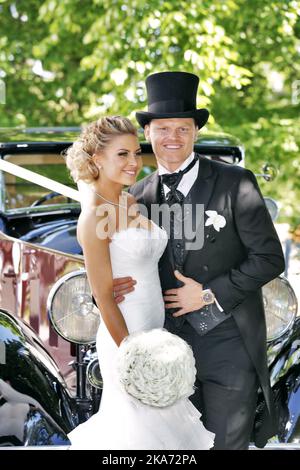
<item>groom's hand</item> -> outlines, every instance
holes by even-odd
[[[125,295],[130,292],[134,291],[134,286],[137,282],[131,277],[120,277],[122,278],[117,278],[113,279],[113,291],[115,300],[117,304],[121,302],[125,299]]]
[[[203,289],[203,285],[190,278],[186,277],[182,275],[179,271],[175,270],[174,273],[177,279],[181,281],[184,285],[179,288],[166,290],[164,293],[165,306],[168,310],[168,308],[179,308],[179,310],[173,314],[173,317],[177,317],[193,311],[201,309],[204,305],[204,304],[201,298],[201,293]]]

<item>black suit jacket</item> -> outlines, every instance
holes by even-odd
[[[199,159],[199,170],[197,179],[191,190],[192,204],[204,204],[204,211],[213,210],[225,217],[226,225],[218,232],[211,226],[205,227],[203,248],[187,252],[184,264],[183,274],[196,280],[212,290],[224,311],[233,315],[249,354],[256,368],[269,412],[269,430],[265,434],[274,435],[274,410],[271,398],[266,352],[266,329],[261,287],[284,271],[284,258],[280,242],[262,196],[255,177],[252,172],[243,168],[213,161],[196,154]],[[159,202],[159,177],[157,171],[130,187],[129,192],[134,195],[138,202],[146,205],[148,209],[148,216],[151,217],[151,204]],[[170,244],[160,260],[160,275],[163,290],[177,287]],[[194,326],[199,312],[195,311],[186,315],[186,319]],[[200,231],[204,224],[203,219],[198,226]]]

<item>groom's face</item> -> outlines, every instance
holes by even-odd
[[[196,127],[194,119],[190,118],[170,118],[166,119],[153,119],[144,129],[146,139],[151,142],[153,150],[158,162],[159,163],[171,171],[175,171],[188,157],[192,153],[195,140],[196,140],[198,128]]]

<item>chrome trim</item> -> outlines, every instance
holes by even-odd
[[[50,204],[44,204],[40,206],[32,207],[29,206],[12,209],[8,209],[3,212],[9,216],[19,215],[22,216],[31,216],[39,215],[39,216],[43,215],[43,211],[47,215],[55,214],[60,214],[69,213],[73,209],[80,209],[80,202],[71,202],[73,203]]]
[[[42,246],[42,245],[32,243],[12,237],[0,231],[0,240],[4,240],[9,241],[13,243],[16,243],[21,244],[27,247],[36,249],[37,250],[43,251],[43,253],[50,253],[59,255],[63,256],[68,259],[76,261],[79,261],[83,263],[84,261],[83,255],[79,255],[71,254],[51,248]]]

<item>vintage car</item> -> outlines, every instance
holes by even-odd
[[[79,128],[35,128],[6,130],[0,132],[0,160],[18,167],[20,171],[0,170],[1,185],[0,200],[0,257],[1,261],[0,302],[0,446],[60,445],[69,443],[66,434],[80,422],[84,421],[97,410],[101,399],[102,383],[95,346],[95,336],[99,322],[99,313],[93,303],[84,268],[81,248],[76,239],[76,227],[81,205],[66,192],[54,190],[51,181],[76,189],[69,176],[61,153],[70,145],[79,133]],[[297,300],[289,281],[281,276],[265,286],[263,290],[268,330],[268,349],[271,378],[278,406],[280,427],[276,442],[298,444],[300,437],[300,320],[297,316]],[[244,165],[244,149],[237,139],[225,134],[202,134],[195,144],[195,150],[202,155],[234,165]],[[143,142],[142,137],[143,167],[139,179],[152,172],[157,165],[150,144]],[[260,399],[257,410],[257,420],[264,418],[264,402]],[[274,201],[267,200],[270,211],[277,210]],[[31,180],[26,171],[36,176]],[[264,178],[270,179],[268,171]],[[46,185],[41,179],[47,177]]]

